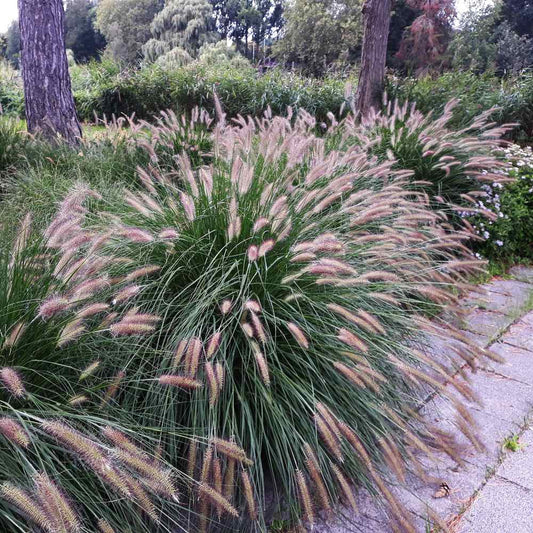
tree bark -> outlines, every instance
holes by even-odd
[[[41,134],[51,140],[57,140],[59,135],[70,144],[77,144],[83,134],[76,113],[65,47],[64,32],[64,10],[62,0],[18,0],[21,41],[21,65],[24,84],[26,119],[29,132]]]
[[[360,73],[355,106],[361,117],[368,115],[372,109],[379,109],[383,90],[385,73],[387,46],[391,18],[392,0],[366,0],[363,8],[364,30]]]

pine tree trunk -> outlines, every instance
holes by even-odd
[[[81,128],[76,113],[72,92],[64,39],[64,12],[62,0],[18,0],[21,41],[21,65],[24,84],[26,119],[29,132],[41,134],[51,140],[57,140],[58,134],[70,144],[77,144],[82,134]]]
[[[364,32],[361,63],[361,68],[356,98],[356,109],[363,118],[373,109],[379,109],[383,91],[385,72],[388,36],[390,27],[392,0],[366,0],[363,8],[364,24]]]

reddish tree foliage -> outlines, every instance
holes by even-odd
[[[442,62],[448,45],[451,34],[452,21],[456,15],[455,0],[407,0],[407,4],[413,8],[419,10],[420,14],[405,32],[397,56],[409,66],[419,73]]]

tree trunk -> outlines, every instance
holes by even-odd
[[[366,0],[363,8],[364,24],[364,32],[361,63],[361,68],[356,98],[356,109],[362,117],[368,115],[372,108],[379,109],[383,91],[385,72],[388,36],[390,27],[392,0]]]
[[[26,119],[29,132],[40,133],[50,140],[57,140],[59,134],[70,144],[77,144],[81,138],[82,132],[76,113],[72,92],[64,39],[64,12],[62,0],[18,0],[21,41],[21,65],[24,84]]]

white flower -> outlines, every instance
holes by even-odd
[[[495,244],[500,247],[503,246],[504,242],[503,244],[503,241],[499,240],[497,240],[496,239]]]

